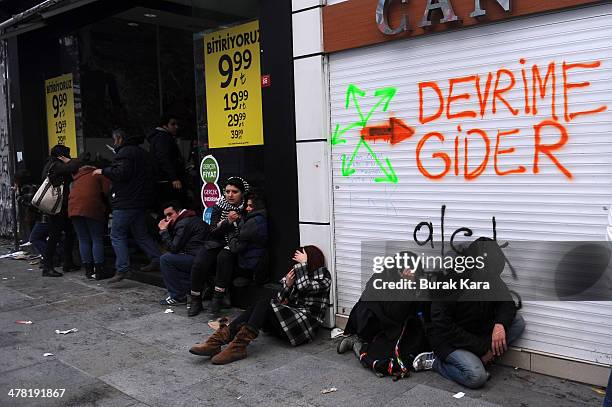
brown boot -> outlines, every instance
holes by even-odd
[[[258,336],[258,332],[247,325],[243,325],[236,335],[232,342],[220,353],[216,355],[211,359],[213,364],[222,365],[246,358],[247,357],[247,353],[246,349],[248,344]]]
[[[230,343],[231,339],[230,328],[226,325],[222,325],[219,329],[214,332],[204,343],[197,344],[190,349],[189,352],[196,355],[203,356],[213,356],[221,352],[221,346]]]

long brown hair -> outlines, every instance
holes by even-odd
[[[320,268],[325,266],[325,258],[323,254],[319,248],[315,246],[311,245],[306,245],[308,246],[301,247],[299,251],[305,251],[308,259],[307,262],[307,267],[309,272],[313,272]]]

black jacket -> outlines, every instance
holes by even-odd
[[[511,301],[465,301],[463,302],[433,302],[431,306],[431,322],[428,327],[427,332],[430,342],[436,354],[441,360],[445,360],[449,354],[458,349],[463,349],[471,352],[480,357],[487,353],[491,348],[491,338],[494,325],[501,322],[507,333],[516,313],[515,303]]]
[[[112,183],[111,190],[111,203],[113,209],[145,209],[153,206],[153,179],[154,169],[152,159],[148,152],[138,146],[143,142],[143,137],[127,137],[123,145],[116,149],[116,154],[111,165],[103,170],[103,175],[110,179]]]
[[[156,174],[155,181],[168,181],[183,180],[185,173],[185,163],[174,137],[163,128],[157,127],[147,138],[150,145],[149,150],[156,163]]]
[[[243,269],[252,270],[256,268],[265,255],[268,235],[266,210],[258,210],[251,213],[240,219],[238,223],[238,228],[229,237],[228,245],[232,253],[238,254],[238,266]]]
[[[71,159],[67,164],[55,157],[51,156],[46,163],[43,170],[42,177],[43,181],[48,176],[52,185],[56,187],[63,184],[63,191],[61,214],[67,215],[68,200],[70,189],[70,185],[73,179],[72,175],[76,173],[81,165],[79,161],[75,159]]]
[[[169,229],[160,231],[160,235],[170,252],[174,254],[186,254],[195,256],[203,245],[209,233],[209,225],[201,219],[191,210],[187,210],[178,216],[176,221]]]

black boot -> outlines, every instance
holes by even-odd
[[[94,266],[94,274],[93,278],[97,280],[101,280],[106,279],[112,277],[112,273],[107,272],[104,267],[104,263],[96,263]]]
[[[42,276],[51,277],[59,277],[63,276],[63,274],[59,272],[57,272],[54,268],[50,267],[44,267],[42,271]]]
[[[202,296],[200,295],[191,295],[190,302],[188,306],[188,316],[191,317],[196,316],[201,312],[203,311]]]
[[[82,263],[82,267],[84,268],[85,272],[85,277],[88,279],[93,279],[94,271],[94,265],[90,263]]]

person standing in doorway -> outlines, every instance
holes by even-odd
[[[53,186],[63,185],[63,193],[60,213],[48,216],[48,229],[49,237],[45,249],[43,260],[43,268],[42,275],[48,277],[59,277],[63,274],[58,272],[54,269],[54,257],[57,245],[64,234],[63,255],[63,271],[66,272],[79,269],[73,262],[72,253],[74,237],[74,231],[68,217],[68,193],[72,179],[72,175],[77,171],[80,165],[79,161],[71,159],[70,154],[70,148],[66,146],[57,144],[50,150],[50,156],[43,170],[42,179],[48,178]]]
[[[161,204],[173,200],[177,200],[184,204],[186,199],[185,190],[185,163],[177,143],[177,138],[179,127],[179,123],[176,116],[166,114],[161,117],[157,127],[154,130],[147,138],[150,145],[150,152],[157,166],[157,172],[155,182],[157,203]]]
[[[116,155],[111,165],[103,169],[97,169],[91,173],[95,176],[103,175],[112,181],[111,194],[112,217],[111,240],[116,257],[116,274],[108,283],[117,283],[129,276],[130,262],[128,247],[128,236],[130,232],[136,242],[149,258],[151,262],[148,268],[159,270],[160,251],[153,239],[147,232],[146,223],[146,211],[151,205],[153,198],[153,163],[150,154],[139,146],[145,139],[141,136],[130,136],[124,129],[115,129],[112,134]]]

